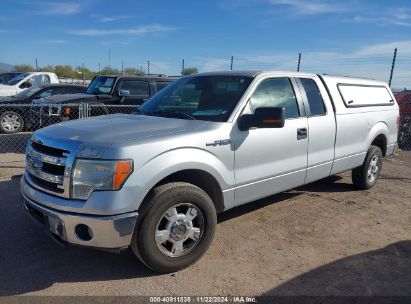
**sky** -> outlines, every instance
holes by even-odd
[[[197,67],[199,71],[226,70],[230,68],[230,60],[233,55],[233,69],[297,70],[298,53],[302,53],[300,70],[306,72],[336,74],[374,78],[388,82],[394,49],[398,47],[398,52],[392,86],[396,88],[411,88],[411,0],[348,0],[344,1],[322,0],[277,0],[139,1],[88,0],[74,1],[58,1],[28,0],[24,1],[2,0],[0,4],[0,62],[12,64],[34,64],[37,57],[39,66],[67,64],[77,66],[83,64],[93,70],[98,70],[98,65],[120,68],[123,61],[125,67],[141,67],[147,71],[147,61],[150,60],[150,72],[174,75],[181,73],[181,62],[184,57],[186,67]]]

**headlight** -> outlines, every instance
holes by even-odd
[[[103,160],[95,160],[77,159],[73,170],[72,189],[72,194],[73,198],[86,200],[94,190],[119,190],[133,170],[133,164],[132,160],[109,161]]]

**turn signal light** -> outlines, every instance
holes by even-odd
[[[126,161],[119,161],[116,163],[114,175],[113,180],[113,187],[115,190],[119,189],[122,185],[123,183],[132,171],[132,161],[128,160]]]

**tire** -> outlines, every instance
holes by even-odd
[[[131,248],[133,252],[147,267],[156,272],[165,273],[175,272],[187,267],[200,259],[207,250],[214,237],[217,221],[216,210],[212,200],[203,190],[189,183],[173,182],[155,188],[149,195],[140,212],[138,221],[134,231],[131,243]]]
[[[1,133],[10,134],[12,134],[17,133],[22,131],[24,127],[24,121],[21,115],[18,113],[14,111],[9,111],[2,113],[0,116],[0,127]]]
[[[362,190],[366,190],[372,188],[376,184],[382,169],[382,160],[383,156],[382,152],[380,148],[372,145],[368,151],[365,159],[363,165],[352,170],[352,181],[355,186]]]

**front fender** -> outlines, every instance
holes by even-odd
[[[170,150],[159,155],[149,160],[141,168],[135,168],[135,171],[127,183],[129,185],[133,185],[132,184],[144,186],[147,192],[138,196],[144,198],[153,187],[164,178],[174,173],[184,170],[201,170],[210,174],[216,179],[223,191],[230,188],[234,187],[235,184],[233,168],[232,167],[234,163],[226,164],[220,160],[217,156],[210,152],[199,148],[177,148],[179,149]],[[140,205],[141,201],[136,203]]]

